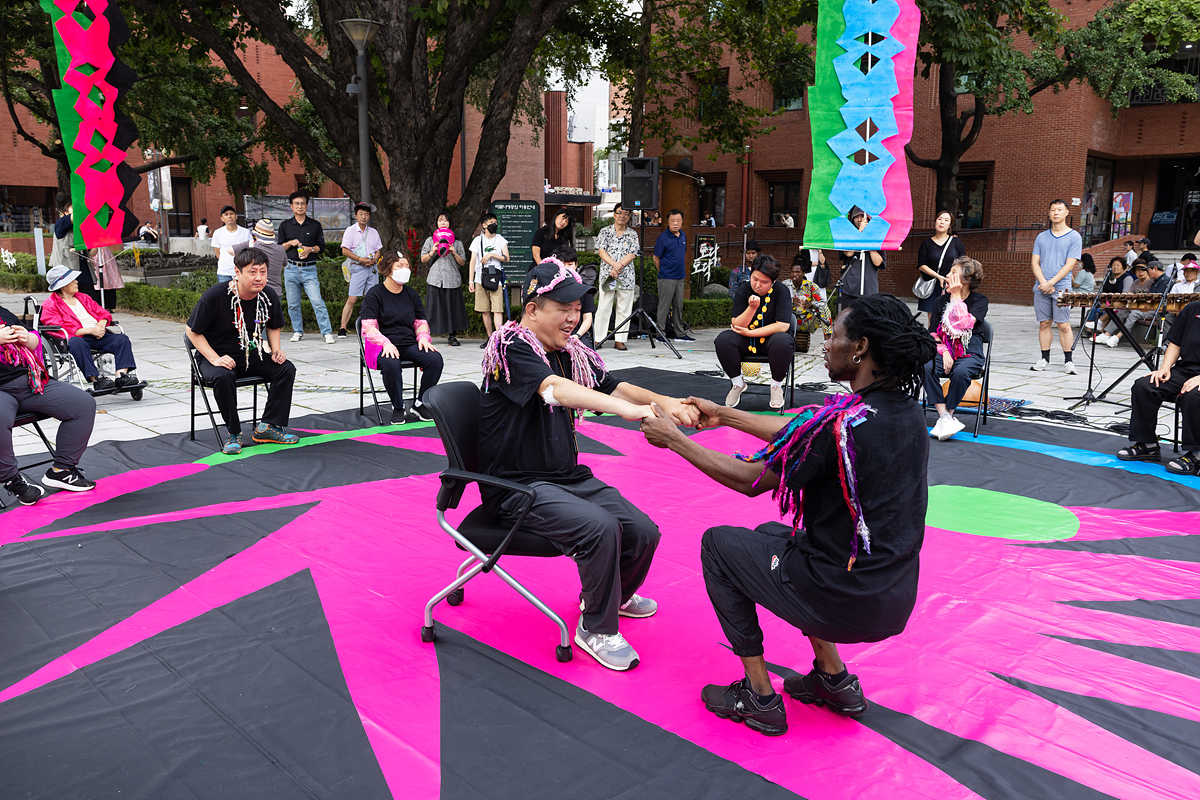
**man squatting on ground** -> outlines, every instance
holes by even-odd
[[[573,641],[607,668],[623,672],[638,665],[638,654],[618,631],[618,617],[649,617],[657,611],[656,602],[635,593],[644,581],[660,538],[658,526],[614,488],[595,478],[588,467],[579,464],[574,425],[578,413],[587,410],[611,413],[634,422],[653,415],[649,403],[656,403],[681,424],[696,424],[696,408],[611,377],[599,355],[571,334],[579,320],[582,296],[593,290],[574,272],[552,257],[530,270],[523,299],[524,312],[520,322],[509,321],[489,338],[483,362],[484,390],[481,408],[480,471],[530,485],[536,493],[522,526],[543,535],[576,561],[581,581],[581,614]],[[511,524],[520,508],[519,499],[495,488],[481,487],[483,501],[501,521]]]
[[[857,675],[849,674],[834,643],[879,641],[902,632],[914,607],[927,501],[928,438],[921,409],[913,398],[922,380],[925,363],[934,357],[935,343],[900,300],[888,295],[864,296],[842,310],[825,345],[825,361],[831,380],[850,383],[851,393],[832,396],[790,418],[751,414],[694,397],[684,401],[700,410],[699,428],[726,424],[769,443],[753,455],[730,456],[710,450],[683,434],[661,410],[641,424],[649,443],[671,449],[718,482],[750,497],[770,490],[793,521],[792,529],[770,522],[755,530],[731,526],[711,527],[701,538],[701,564],[709,597],[734,654],[741,658],[746,676],[728,685],[707,685],[700,694],[709,711],[772,736],[787,732],[786,711],[767,671],[756,605],[761,605],[808,636],[815,655],[813,671],[784,678],[784,691],[802,702],[821,704],[840,714],[857,715],[867,707]]]

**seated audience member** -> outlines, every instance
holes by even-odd
[[[697,424],[695,408],[612,377],[598,354],[571,335],[580,314],[580,298],[590,290],[573,270],[545,261],[530,270],[526,279],[522,319],[505,324],[489,339],[483,362],[484,391],[480,413],[479,472],[530,485],[535,495],[521,528],[538,533],[575,561],[581,581],[581,614],[573,641],[605,667],[619,672],[634,668],[640,657],[618,630],[619,617],[649,617],[658,610],[655,601],[636,594],[645,579],[661,535],[648,516],[579,463],[575,433],[576,411],[608,412],[636,422],[654,413],[649,404],[656,403],[683,424]],[[483,502],[503,524],[511,524],[523,504],[520,497],[492,487],[480,486]]]
[[[1159,409],[1164,401],[1174,402],[1179,410],[1182,422],[1181,439],[1183,454],[1167,463],[1167,470],[1174,473],[1195,475],[1200,474],[1200,300],[1184,306],[1165,338],[1167,347],[1159,369],[1137,380],[1131,390],[1130,447],[1118,451],[1118,458],[1129,461],[1160,461],[1160,452],[1157,431]]]
[[[801,271],[794,268],[792,282],[794,286],[793,295],[793,311],[796,316],[799,331],[811,333],[820,331],[823,339],[827,339],[832,333],[832,319],[830,309],[822,291],[812,280]]]
[[[756,530],[726,524],[708,529],[701,539],[700,558],[705,584],[717,619],[745,673],[732,683],[706,685],[699,695],[708,711],[771,736],[787,732],[786,707],[773,686],[766,663],[757,605],[806,634],[814,652],[813,670],[785,678],[783,691],[804,703],[822,705],[839,714],[857,716],[868,708],[858,676],[848,672],[835,643],[876,642],[902,633],[915,606],[927,503],[927,466],[929,446],[921,410],[912,397],[921,380],[922,365],[934,354],[934,343],[903,302],[886,294],[862,297],[840,312],[825,348],[829,379],[849,383],[852,393],[836,395],[794,417],[752,414],[691,397],[685,402],[699,409],[701,429],[724,425],[767,442],[757,453],[732,456],[705,448],[659,412],[641,423],[649,444],[668,448],[722,485],[751,497],[770,491],[792,525],[765,525]],[[716,648],[696,653],[702,659],[720,651]]]
[[[204,379],[213,381],[212,391],[228,433],[221,452],[232,455],[240,453],[244,445],[238,411],[235,380],[248,375],[263,377],[268,383],[267,398],[260,421],[253,430],[252,439],[255,443],[295,444],[299,437],[284,430],[288,423],[296,370],[283,351],[280,338],[283,319],[279,295],[267,286],[268,262],[266,254],[256,248],[248,248],[235,255],[235,275],[232,280],[215,285],[205,292],[191,313],[185,331],[189,340],[200,356],[198,367]]]
[[[756,240],[748,240],[745,245],[745,253],[743,263],[731,270],[728,285],[731,295],[736,294],[738,287],[748,281],[753,270],[753,266],[761,251],[761,247]]]
[[[595,291],[588,291],[581,299],[581,311],[578,324],[571,335],[581,340],[588,348],[593,346],[594,340],[592,329],[596,307],[595,302]],[[590,289],[594,289],[598,275],[598,268],[594,265],[589,265],[578,269],[578,256],[574,246],[566,245],[559,248],[553,255],[567,268],[578,272],[585,286]]]
[[[1090,253],[1085,253],[1075,263],[1072,270],[1072,292],[1095,292],[1095,281],[1094,276],[1096,268],[1095,261]]]
[[[1110,319],[1103,331],[1095,335],[1094,341],[1114,348],[1118,345],[1120,338],[1119,334],[1120,329],[1112,317],[1119,318],[1128,329],[1142,317],[1143,312],[1136,310],[1111,310],[1104,312]],[[1131,271],[1134,276],[1132,282],[1127,281],[1123,282],[1124,291],[1130,293],[1149,293],[1152,282],[1148,275],[1147,264],[1139,257],[1134,263]]]
[[[70,353],[95,392],[135,386],[140,383],[135,371],[136,365],[128,335],[112,332],[106,328],[112,323],[112,315],[87,295],[78,291],[79,272],[59,265],[47,273],[50,295],[43,306],[40,321],[42,325],[62,327],[62,331],[49,331],[46,335],[65,339]],[[93,358],[95,352],[113,354],[117,375],[115,381],[99,373]]]
[[[1179,277],[1170,290],[1170,294],[1190,294],[1199,292],[1197,277],[1200,272],[1200,264],[1197,263],[1196,258],[1193,253],[1186,253],[1179,261]]]
[[[930,314],[933,337],[937,343],[937,354],[924,368],[925,389],[929,400],[934,403],[938,419],[929,435],[939,440],[949,439],[965,427],[954,416],[954,411],[969,387],[973,378],[981,374],[984,366],[983,343],[984,320],[988,310],[988,298],[975,291],[983,279],[983,268],[977,260],[964,256],[956,259],[948,275],[945,294],[939,297]],[[950,378],[949,391],[943,394],[940,377]]]
[[[1170,278],[1166,276],[1162,264],[1157,260],[1146,262],[1145,278],[1135,282],[1132,291],[1161,294],[1171,286]],[[1128,331],[1132,334],[1136,325],[1141,324],[1153,325],[1157,308],[1157,304],[1153,310],[1136,309],[1128,311],[1122,318]],[[1106,330],[1107,338],[1096,340],[1114,349],[1120,342],[1122,334],[1114,323],[1110,323]],[[1140,258],[1135,264],[1135,271],[1141,262]]]
[[[5,308],[0,307],[0,483],[24,505],[36,503],[45,493],[42,487],[30,482],[20,473],[12,442],[12,431],[15,419],[20,413],[41,413],[59,420],[53,464],[41,478],[44,485],[78,492],[92,489],[97,484],[85,477],[78,465],[88,443],[95,419],[95,400],[88,394],[69,384],[50,379],[44,364],[41,341],[37,334],[23,328],[16,317]]]
[[[787,286],[778,280],[779,265],[772,256],[763,254],[756,259],[748,280],[739,284],[733,297],[733,316],[729,329],[717,335],[715,342],[717,358],[732,384],[726,399],[726,406],[736,407],[747,385],[741,371],[741,361],[747,356],[766,356],[769,361],[771,376],[769,406],[774,409],[782,409],[784,401],[783,384],[794,354],[795,340],[791,334],[792,298]]]
[[[428,389],[437,384],[443,370],[443,358],[433,345],[423,303],[418,293],[408,285],[411,278],[410,263],[405,255],[393,252],[385,254],[378,263],[377,272],[384,280],[367,290],[360,315],[367,366],[380,370],[392,407],[391,425],[418,421],[424,410],[421,400]],[[422,372],[418,395],[413,407],[406,412],[403,403],[403,362],[415,362]]]
[[[1125,293],[1130,291],[1134,280],[1134,274],[1130,262],[1119,256],[1115,256],[1110,259],[1106,275],[1100,288],[1100,293]],[[1082,327],[1082,331],[1091,331],[1097,327],[1097,319],[1108,319],[1109,312],[1097,307],[1089,313]],[[1094,337],[1099,342],[1099,338]]]

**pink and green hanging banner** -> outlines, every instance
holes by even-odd
[[[898,249],[912,225],[912,203],[904,149],[912,136],[914,68],[921,14],[913,0],[821,0],[818,12],[815,84],[810,89],[810,119],[813,153],[813,164],[804,240],[806,246],[843,249]],[[869,224],[860,232],[845,216],[856,205],[872,216]]]
[[[52,95],[69,164],[75,249],[120,245],[125,239],[132,239],[138,223],[127,204],[140,179],[125,161],[127,149],[138,136],[131,119],[119,112],[116,105],[137,77],[115,55],[118,46],[129,38],[129,30],[116,4],[107,0],[40,0],[42,8],[50,17],[61,84]]]

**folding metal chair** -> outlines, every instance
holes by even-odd
[[[570,634],[562,618],[497,563],[502,556],[559,557],[563,555],[549,539],[522,528],[522,522],[534,499],[534,490],[528,485],[478,473],[478,447],[481,394],[478,387],[468,381],[436,385],[425,393],[423,401],[434,419],[448,458],[449,467],[440,474],[441,486],[437,498],[437,518],[439,526],[452,538],[458,548],[470,554],[458,568],[456,578],[426,602],[421,638],[425,643],[437,640],[432,609],[444,599],[454,607],[464,602],[464,585],[481,573],[492,572],[549,618],[559,629],[560,643],[556,648],[556,658],[564,663],[572,658]],[[466,486],[471,483],[510,490],[521,498],[514,522],[507,526],[499,522],[482,506],[474,508],[456,528],[447,521],[445,511],[458,507]]]
[[[190,399],[191,409],[189,439],[195,442],[195,419],[207,413],[218,447],[222,447],[224,443],[220,434],[215,415],[206,390],[212,387],[214,382],[203,377],[199,369],[198,362],[199,354],[185,333],[183,338],[190,365]],[[245,376],[235,380],[235,388],[242,388],[250,385],[253,389],[253,403],[250,409],[252,411],[251,430],[257,423],[257,386],[267,384],[266,379],[258,376]],[[199,387],[206,411],[197,413],[195,400],[197,387]],[[238,411],[248,410],[244,407],[239,407]]]
[[[788,399],[784,406],[778,409],[778,413],[783,414],[786,408],[795,408],[795,351],[793,355],[789,363],[785,386],[788,390]],[[741,357],[741,363],[769,364],[768,356],[764,353],[760,355],[746,355]],[[793,313],[788,334],[794,342],[798,325],[797,316]],[[757,385],[765,385],[769,389],[769,384],[755,384],[747,383],[747,391],[751,387]]]
[[[984,364],[981,373],[972,378],[972,386],[978,384],[979,388],[977,398],[973,400],[967,399],[970,395],[970,389],[959,405],[960,408],[974,406],[976,411],[976,417],[972,435],[977,438],[979,434],[981,425],[986,425],[988,414],[988,404],[990,380],[990,368],[994,337],[994,330],[991,324],[985,320],[982,323],[981,339],[984,345]],[[927,409],[932,407],[929,398],[925,395],[923,404],[923,408]],[[943,378],[943,393],[947,384]]]
[[[365,359],[365,347],[362,335],[361,318],[356,321],[355,326],[357,332],[360,361],[360,384],[359,397],[360,401],[359,416],[365,416],[365,395],[367,391],[366,387],[368,383],[378,423],[381,427],[386,424],[383,419],[378,396],[382,391],[386,396],[386,390],[376,387],[372,370],[367,367]],[[401,369],[413,369],[412,379],[409,383],[412,391],[412,403],[416,402],[419,385],[419,368],[417,364],[411,361],[401,360]]]

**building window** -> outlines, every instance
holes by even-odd
[[[719,177],[720,182],[716,183],[712,177],[705,176],[706,184],[699,188],[699,208],[700,220],[705,220],[710,213],[714,219],[717,226],[725,225],[725,206],[726,188],[724,182],[724,174]]]
[[[957,229],[984,228],[990,179],[987,172],[959,175],[956,182],[958,197],[958,207],[955,212]]]
[[[691,76],[697,85],[696,121],[703,123],[713,121],[723,112],[729,101],[729,88],[728,84],[729,68],[719,68],[696,73]]]
[[[1200,42],[1185,42],[1175,55],[1159,63],[1159,67],[1190,76],[1197,89],[1200,89]],[[1162,86],[1150,85],[1131,92],[1130,106],[1165,104],[1170,102]],[[1174,102],[1189,103],[1194,101],[1190,99],[1185,98]]]
[[[794,227],[800,218],[800,210],[804,201],[802,182],[797,180],[768,183],[769,217],[769,225],[780,227]],[[789,218],[793,224],[786,225]]]
[[[796,111],[803,110],[804,106],[804,102],[803,89],[791,97],[790,93],[777,88],[774,91],[774,100],[773,107],[775,111]]]
[[[169,236],[190,237],[195,236],[192,203],[192,181],[190,177],[173,177],[171,179],[174,209],[167,211]]]

